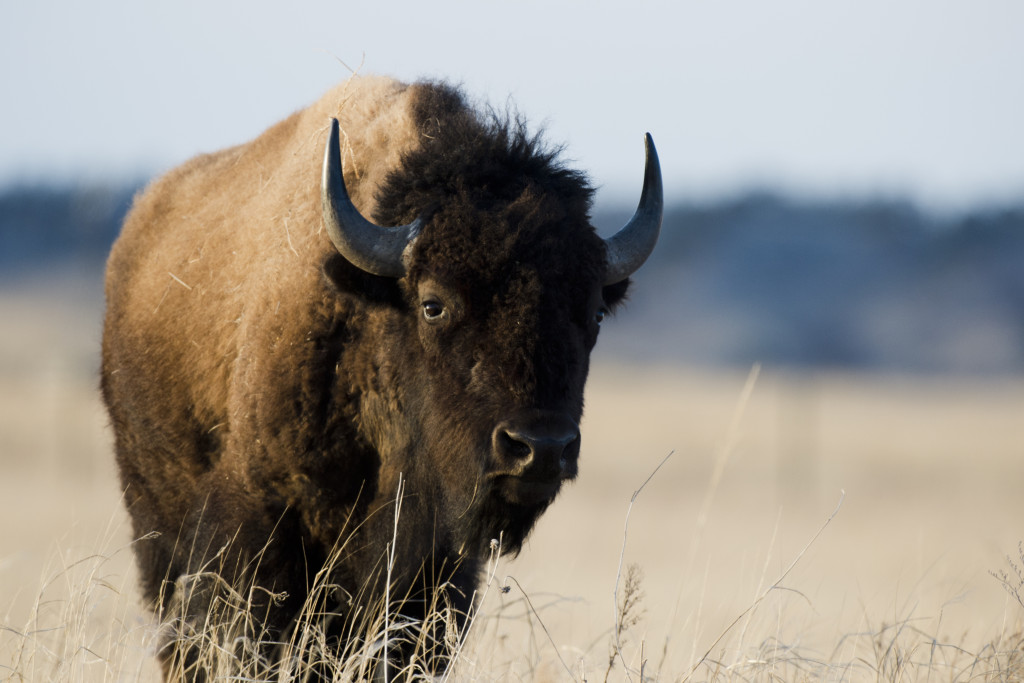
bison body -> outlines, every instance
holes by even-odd
[[[652,249],[660,220],[660,179],[651,147],[642,204],[632,222],[610,241],[598,238],[588,220],[592,192],[581,174],[566,168],[514,117],[479,113],[449,85],[360,77],[348,81],[247,144],[197,158],[159,179],[138,196],[108,261],[101,386],[116,438],[117,461],[135,534],[144,593],[163,617],[201,621],[209,603],[196,595],[185,605],[182,578],[213,571],[229,582],[243,581],[274,598],[254,599],[270,641],[283,640],[325,566],[338,595],[327,611],[342,616],[380,600],[389,581],[390,609],[415,620],[440,601],[465,619],[491,539],[500,539],[502,551],[517,552],[536,520],[577,469],[584,384],[601,317],[622,300],[632,272]],[[167,676],[194,665],[180,643],[170,642],[161,652]],[[383,256],[371,254],[377,245],[345,241],[360,229],[401,243]]]

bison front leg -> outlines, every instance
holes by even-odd
[[[403,592],[393,585],[387,619],[382,620],[382,630],[374,646],[378,656],[376,676],[385,676],[379,680],[409,680],[442,675],[446,672],[462,644],[472,611],[477,572],[476,563],[468,560],[452,560],[436,567],[426,566],[411,585],[407,584]]]
[[[275,654],[282,635],[303,601],[306,570],[294,513],[257,508],[241,488],[213,472],[204,483],[192,514],[184,522],[160,599],[161,644],[159,654],[166,681],[200,682],[234,676],[264,677],[276,666]]]

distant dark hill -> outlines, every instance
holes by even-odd
[[[35,269],[51,267],[55,264],[76,261],[83,263],[101,263],[118,233],[122,221],[137,187],[108,186],[62,187],[31,186],[0,189],[0,270],[6,281]]]
[[[937,218],[921,212],[910,204],[892,201],[806,203],[760,192],[709,205],[676,205],[667,210],[662,237],[653,257],[638,274],[629,306],[605,328],[599,350],[602,354],[713,365],[742,366],[758,361],[781,366],[992,374],[1024,372],[1024,206],[976,210],[956,217]],[[14,188],[0,193],[0,285],[37,276],[41,271],[70,268],[98,275],[136,187]],[[630,211],[608,211],[595,218],[600,226],[618,226]]]
[[[639,357],[670,357],[697,363],[744,365],[757,361],[783,365],[929,372],[1018,373],[1024,370],[1024,207],[983,210],[952,218],[931,218],[906,203],[888,202],[801,204],[772,195],[758,194],[711,206],[675,207],[667,212],[661,240],[649,264],[639,273],[631,304],[622,317],[624,322],[642,325],[657,333],[640,335],[609,329],[610,350]]]

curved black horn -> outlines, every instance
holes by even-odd
[[[645,174],[641,197],[637,209],[629,222],[614,235],[605,241],[607,257],[607,268],[604,281],[605,285],[615,284],[627,278],[640,267],[652,252],[659,236],[662,222],[663,208],[663,188],[659,161],[652,137],[649,133],[645,135],[646,158]]]
[[[331,129],[324,156],[321,193],[323,218],[329,237],[341,255],[358,268],[375,275],[396,278],[401,277],[407,272],[403,256],[421,230],[423,221],[419,219],[408,225],[392,227],[381,227],[364,218],[351,201],[344,182],[339,142],[340,128],[337,119],[332,118]]]

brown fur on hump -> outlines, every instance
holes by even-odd
[[[224,410],[233,362],[261,303],[266,302],[282,317],[304,308],[305,303],[292,298],[310,294],[310,280],[318,277],[323,257],[334,249],[322,230],[319,194],[319,171],[331,115],[339,117],[346,137],[345,172],[356,205],[366,212],[374,211],[374,188],[417,138],[408,110],[408,87],[386,78],[353,78],[332,90],[312,106],[289,117],[249,143],[195,159],[163,176],[138,197],[108,262],[108,308],[108,317],[124,320],[118,328],[164,330],[147,341],[162,367],[153,367],[155,386],[191,387],[189,401],[201,426],[210,429],[228,420]],[[187,381],[174,380],[167,374],[191,374]],[[185,313],[202,310],[202,318]]]

